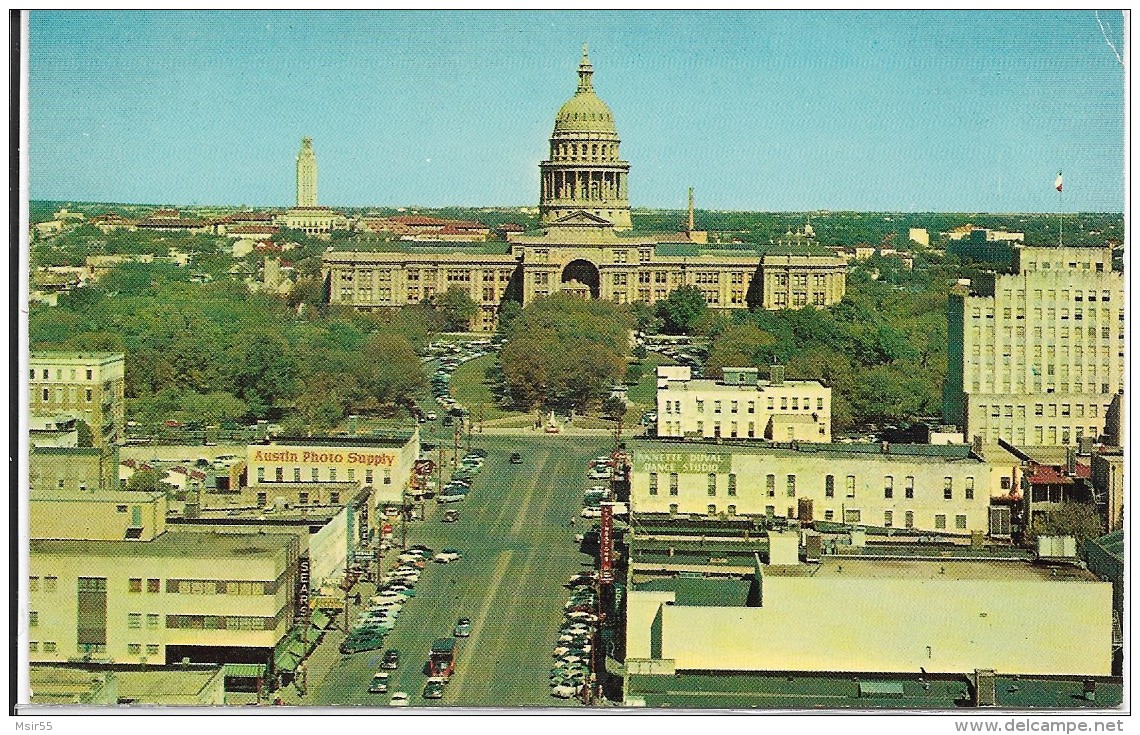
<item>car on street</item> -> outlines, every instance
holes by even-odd
[[[446,510],[441,519],[441,523],[453,523],[458,521],[460,517],[459,512],[455,510]]]
[[[599,518],[602,516],[602,512],[601,508],[589,507],[584,507],[580,514],[582,518]]]
[[[555,425],[549,425],[544,428],[545,433],[552,434],[560,434],[560,428]]]
[[[522,459],[520,452],[515,452],[510,455],[509,460],[511,464],[522,464]]]
[[[409,705],[409,695],[405,692],[393,692],[389,702],[389,706],[403,707]]]
[[[361,630],[359,629],[351,632],[341,644],[339,649],[342,654],[349,654],[378,649],[383,645],[384,636],[381,632],[373,630]]]
[[[387,649],[383,655],[381,666],[381,668],[390,670],[398,668],[400,657],[400,653],[398,649]]]
[[[369,693],[386,693],[388,690],[389,678],[389,674],[384,672],[374,674],[368,689]]]
[[[431,411],[427,412],[426,417],[428,421],[434,421],[438,419],[437,415],[434,411]]]
[[[470,618],[462,617],[458,619],[452,634],[456,637],[470,637],[472,630],[472,626]]]
[[[441,699],[444,691],[444,684],[443,680],[434,677],[429,679],[425,684],[422,695],[424,699]]]
[[[573,698],[578,693],[578,688],[576,687],[564,684],[552,685],[551,694],[557,698],[566,699]]]
[[[452,493],[450,494],[441,494],[436,497],[437,503],[441,504],[459,502],[465,500],[466,496],[465,494]]]

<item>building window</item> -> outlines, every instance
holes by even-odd
[[[146,644],[146,651],[148,655],[158,655],[160,651],[158,644]]]
[[[658,473],[650,473],[649,478],[649,495],[654,496],[658,495]]]
[[[390,485],[392,482],[391,474],[391,470],[387,469],[383,469],[383,474],[382,485]],[[335,470],[334,472],[333,479],[335,479]]]
[[[129,643],[127,647],[128,653],[132,655],[139,655],[141,652],[141,644],[137,643]]]
[[[855,476],[850,475],[846,477],[846,494],[847,498],[855,498]]]
[[[825,478],[825,497],[830,498],[834,497],[834,475],[827,475]]]
[[[905,528],[910,529],[914,529],[914,515],[913,511],[905,511],[904,522]]]
[[[330,491],[330,504],[334,505],[338,505],[340,502],[340,493],[336,491]]]
[[[309,493],[306,491],[300,491],[298,495],[298,503],[301,505],[307,505],[309,502]]]
[[[38,611],[29,611],[29,627],[38,627]]]
[[[728,476],[728,487],[727,492],[728,496],[733,497],[737,496],[737,486],[736,481],[737,477],[735,473],[730,473]]]
[[[961,529],[963,530],[967,528],[967,518],[965,514],[957,514],[955,518],[955,524],[957,529]]]
[[[128,628],[133,629],[137,629],[141,628],[142,624],[142,615],[139,613],[129,613],[128,618]]]
[[[670,496],[677,496],[679,492],[679,488],[678,485],[679,481],[679,477],[677,473],[670,473],[670,479],[669,492]]]
[[[142,593],[142,578],[129,578],[128,588],[129,592],[134,593]]]
[[[264,467],[257,467],[256,473],[257,481],[260,483],[264,482],[265,476],[265,471]]]
[[[301,470],[298,466],[293,469],[293,482],[301,482]]]
[[[754,414],[755,412],[755,401],[749,401],[748,404],[748,413],[750,414]]]
[[[57,587],[58,578],[54,576],[44,576],[44,592],[49,593],[53,593],[56,591]]]
[[[717,492],[717,477],[715,473],[708,473],[708,496],[715,496]]]
[[[829,509],[824,511],[824,519],[827,521],[832,521],[834,518],[834,511]]]
[[[160,593],[160,580],[155,578],[148,578],[147,583],[147,593]]]
[[[146,619],[146,625],[148,629],[157,629],[159,624],[159,614],[147,614]]]
[[[670,504],[669,507],[669,512],[672,516],[678,513],[678,504]]]
[[[53,641],[48,641],[43,643],[43,653],[55,653],[57,649],[57,644]]]
[[[893,527],[893,510],[884,510],[884,527],[889,528]]]
[[[893,499],[893,476],[886,476],[884,479],[884,497],[887,499]]]
[[[265,507],[267,504],[267,492],[257,492],[256,502],[259,507]]]
[[[795,497],[796,491],[796,475],[787,475],[786,482],[786,489],[787,497]]]
[[[319,468],[312,468],[311,473],[311,480],[316,483],[319,479]]]
[[[946,529],[946,515],[942,514],[936,514],[935,517],[935,529]]]
[[[29,592],[39,592],[39,576],[34,576],[29,578]]]
[[[279,482],[283,482],[284,472],[283,467],[275,467],[275,481]]]
[[[849,524],[858,524],[861,520],[861,511],[858,509],[844,509],[844,523]]]
[[[707,515],[712,516],[716,514],[716,504],[709,504],[707,507]]]
[[[775,497],[775,474],[768,474],[766,477],[766,485],[767,493],[768,497]]]
[[[952,477],[944,477],[944,499],[948,500],[952,499],[953,495],[953,481]]]
[[[914,476],[907,476],[905,480],[905,499],[914,499]]]
[[[974,477],[967,477],[965,481],[965,496],[968,501],[974,499]]]

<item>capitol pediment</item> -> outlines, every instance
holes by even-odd
[[[577,227],[610,228],[614,227],[614,223],[611,221],[583,210],[578,210],[556,220],[550,223],[548,227]]]

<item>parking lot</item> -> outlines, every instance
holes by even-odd
[[[512,707],[517,706],[579,706],[574,702],[552,698],[548,684],[554,643],[568,593],[563,586],[573,573],[591,566],[591,558],[579,552],[574,537],[584,523],[579,517],[583,490],[591,483],[585,477],[587,461],[611,445],[605,438],[475,436],[471,447],[486,450],[487,460],[465,501],[441,506],[429,501],[426,520],[409,525],[408,543],[461,550],[464,558],[449,564],[428,564],[384,647],[401,651],[400,668],[392,672],[388,694],[370,694],[367,690],[372,674],[378,671],[383,649],[344,656],[322,682],[311,682],[306,704],[353,704],[386,707],[392,692],[408,692],[412,706]],[[440,700],[425,700],[420,696],[427,677],[423,669],[432,642],[451,635],[458,617],[471,618],[471,637],[459,639],[454,673]],[[443,524],[439,521],[445,508],[459,510],[459,522]],[[522,464],[512,464],[507,460],[512,452],[520,452]]]

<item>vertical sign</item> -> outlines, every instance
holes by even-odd
[[[296,600],[295,624],[307,627],[309,623],[310,609],[309,603],[310,599],[310,559],[306,556],[299,558],[298,578]]]
[[[600,582],[605,583],[612,583],[614,578],[613,569],[613,503],[601,503],[601,522],[599,538],[600,552]]]

